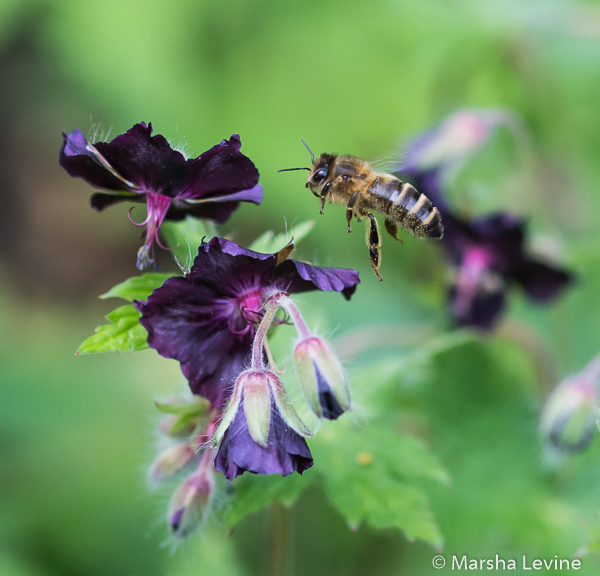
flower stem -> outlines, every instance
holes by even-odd
[[[269,517],[268,538],[266,576],[285,576],[289,574],[288,567],[289,535],[289,510],[278,501],[276,500],[271,503]]]
[[[276,294],[267,300],[267,309],[257,330],[253,341],[251,363],[252,369],[257,370],[261,370],[264,368],[263,363],[263,343],[269,328],[280,305],[279,302],[279,294]]]
[[[282,297],[279,301],[281,306],[283,306],[288,312],[292,318],[299,334],[302,339],[310,338],[311,333],[306,324],[298,309],[288,297]]]
[[[285,371],[285,366],[283,370],[279,370],[276,365],[268,341],[266,335],[263,341],[263,344],[269,365],[270,370],[277,374],[283,374]]]

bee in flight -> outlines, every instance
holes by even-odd
[[[348,232],[351,232],[351,222],[353,215],[360,221],[367,218],[366,243],[369,250],[370,262],[377,277],[382,280],[379,270],[381,262],[381,237],[377,220],[373,213],[377,212],[385,216],[385,229],[394,238],[401,241],[397,234],[399,226],[418,238],[442,239],[444,232],[439,211],[424,194],[419,193],[411,184],[403,182],[390,174],[376,172],[366,161],[350,156],[342,156],[324,153],[315,160],[314,155],[304,141],[302,142],[311,155],[312,168],[291,168],[278,171],[309,170],[309,175],[305,185],[320,201],[322,215],[325,202],[345,205]]]

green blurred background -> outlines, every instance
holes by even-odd
[[[269,227],[277,232],[315,216],[318,226],[299,248],[299,256],[319,264],[359,268],[363,282],[350,305],[334,294],[302,297],[307,316],[325,332],[360,343],[387,328],[395,337],[361,354],[349,364],[356,398],[369,394],[369,379],[385,378],[377,366],[412,353],[411,370],[391,374],[404,430],[425,439],[451,474],[451,487],[430,487],[432,506],[446,542],[444,554],[474,557],[571,557],[593,537],[600,497],[600,444],[552,469],[545,467],[536,424],[542,399],[562,376],[581,369],[600,348],[600,194],[600,3],[592,2],[477,0],[356,1],[193,0],[151,1],[0,0],[0,531],[0,576],[125,576],[250,575],[264,572],[269,518],[266,512],[245,519],[230,537],[219,526],[176,547],[168,538],[163,516],[170,492],[149,492],[144,471],[154,455],[155,397],[179,392],[185,386],[176,363],[148,353],[78,357],[72,354],[114,304],[95,297],[132,274],[140,241],[122,205],[98,214],[88,208],[90,189],[57,166],[62,130],[115,136],[141,120],[196,155],[235,132],[260,171],[265,194],[262,207],[242,206],[222,230],[245,245]],[[330,206],[318,217],[318,203],[303,186],[304,172],[277,174],[277,169],[308,164],[301,137],[317,152],[332,151],[386,159],[408,139],[457,109],[468,107],[508,107],[518,114],[530,133],[524,149],[501,132],[452,184],[452,197],[474,213],[507,208],[530,219],[533,247],[578,271],[578,285],[552,307],[533,307],[514,291],[508,317],[495,336],[473,340],[419,361],[419,344],[446,328],[443,259],[439,247],[407,238],[403,246],[385,238],[381,285],[371,272],[361,231],[347,235],[342,209]],[[292,512],[289,572],[299,575],[442,575],[430,565],[435,551],[426,543],[409,543],[398,531],[350,530],[317,486],[309,488]],[[588,554],[580,574],[599,574],[600,561]],[[173,266],[166,253],[159,254],[165,270]]]

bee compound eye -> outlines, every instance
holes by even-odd
[[[327,168],[323,167],[325,168],[320,168],[315,172],[314,177],[313,177],[316,182],[320,182],[327,177]]]

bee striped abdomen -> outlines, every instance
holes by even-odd
[[[390,220],[398,223],[417,237],[430,238],[442,238],[443,230],[440,213],[426,196],[417,191],[411,184],[405,183],[391,176],[383,177],[378,176],[367,190],[376,198],[377,209],[387,215]]]

